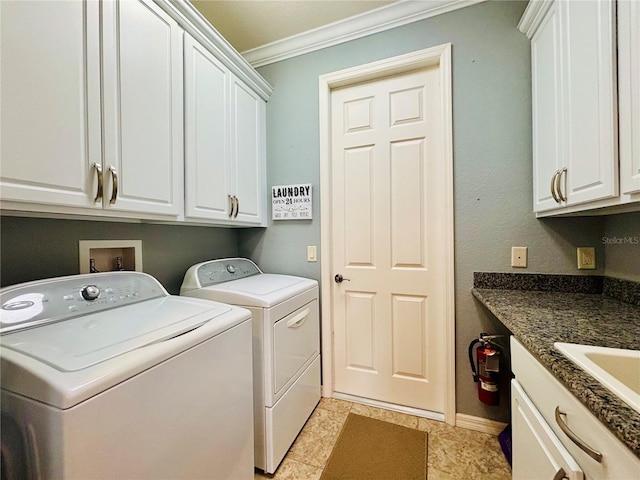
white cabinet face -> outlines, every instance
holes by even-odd
[[[238,200],[237,211],[237,220],[245,222],[260,223],[263,217],[264,203],[264,158],[264,116],[265,102],[239,80],[233,76],[231,83],[231,153],[233,161],[233,189]]]
[[[640,2],[623,1],[618,3],[618,55],[620,148],[620,168],[621,194],[640,194],[640,28]]]
[[[560,168],[561,160],[561,147],[560,128],[562,124],[561,91],[561,65],[562,67],[559,8],[557,4],[553,4],[547,13],[535,35],[532,39],[532,79],[533,113],[533,145],[534,167],[534,210],[539,211],[556,208],[558,204],[554,199],[551,192],[551,182],[555,172]]]
[[[183,133],[182,29],[162,10],[152,2],[145,0],[133,0],[115,3],[103,2],[104,108],[104,121],[105,167],[107,174],[104,206],[115,210],[140,211],[149,213],[177,215],[182,211]],[[114,194],[116,183],[113,168],[117,171],[117,195]]]
[[[185,167],[186,182],[185,213],[188,218],[219,220],[225,221],[230,219],[231,210],[230,193],[229,131],[228,112],[229,105],[228,84],[229,71],[216,58],[189,35],[185,33],[185,138],[186,142]]]
[[[99,30],[99,7],[97,2],[66,1],[32,2],[9,1],[0,3],[0,54],[2,59],[1,80],[1,176],[2,200],[57,205],[88,207],[101,206],[94,202],[97,185],[97,176],[92,166],[95,162],[101,165]]]

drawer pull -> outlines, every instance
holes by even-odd
[[[568,478],[566,475],[566,473],[563,468],[560,468],[556,473],[553,478],[553,480],[562,480],[564,479],[568,480]]]
[[[310,309],[308,308],[306,309],[287,321],[287,327],[290,328],[297,328],[301,326],[308,317],[310,313]]]
[[[556,422],[563,432],[568,436],[570,440],[591,457],[598,462],[602,464],[603,455],[589,446],[576,436],[570,429],[562,417],[562,415],[567,415],[560,410],[558,405],[555,410],[555,416]]]

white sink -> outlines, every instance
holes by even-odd
[[[640,350],[631,350],[555,342],[554,347],[561,353],[603,384],[603,385],[640,414]]]

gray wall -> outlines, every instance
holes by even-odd
[[[210,259],[237,255],[237,230],[231,229],[167,225],[68,220],[1,217],[0,270],[2,274],[0,280],[2,286],[45,278],[75,274],[79,273],[78,240],[142,240],[143,262],[144,271],[156,277],[170,293],[178,294],[186,270],[193,264]]]
[[[320,279],[320,263],[306,263],[306,245],[320,245],[318,103],[318,75],[450,42],[453,46],[453,83],[456,312],[457,412],[508,421],[507,396],[499,407],[486,407],[477,401],[466,355],[467,344],[481,331],[504,332],[504,328],[473,299],[470,293],[473,271],[515,271],[561,273],[576,273],[575,246],[596,246],[598,259],[604,255],[602,218],[574,218],[537,220],[532,212],[531,111],[529,41],[516,28],[527,2],[488,2],[259,68],[259,72],[275,87],[267,106],[267,135],[268,185],[312,182],[314,189],[314,219],[306,222],[271,222],[268,230],[247,230],[239,233],[239,253],[252,258],[267,271],[294,274]],[[510,249],[512,245],[529,247],[529,268],[513,270],[510,266]],[[595,274],[604,272],[602,264]]]
[[[608,216],[604,220],[604,231],[602,240],[605,250],[605,274],[612,277],[640,282],[640,212],[631,213]]]

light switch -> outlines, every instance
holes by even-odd
[[[519,268],[527,268],[527,253],[528,247],[512,247],[511,260],[511,266]]]
[[[316,262],[317,260],[317,255],[316,246],[307,246],[307,261],[310,262]]]

